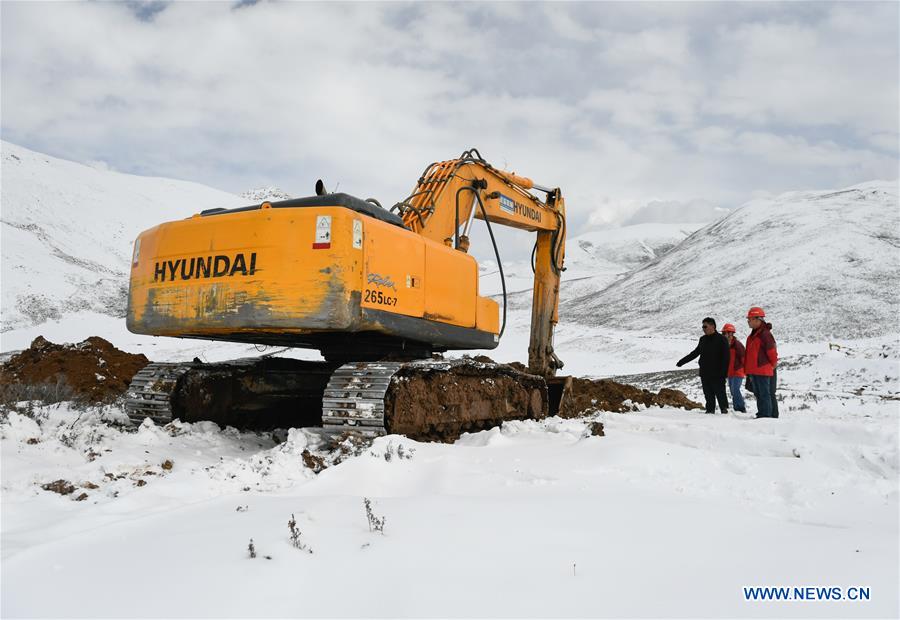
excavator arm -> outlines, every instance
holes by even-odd
[[[468,252],[470,227],[475,217],[486,222],[496,252],[496,246],[491,225],[498,224],[535,232],[537,236],[533,257],[534,283],[528,366],[531,373],[551,378],[564,364],[553,352],[553,332],[558,320],[559,284],[564,261],[566,228],[564,199],[559,188],[551,188],[536,184],[531,179],[495,168],[482,158],[476,149],[470,149],[456,159],[431,164],[425,169],[411,195],[391,209],[398,211],[406,226],[414,232],[463,252]],[[529,191],[536,190],[544,194],[544,201]],[[497,259],[503,281],[503,273],[498,254]],[[504,298],[504,326],[506,309]]]

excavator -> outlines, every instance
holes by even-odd
[[[553,331],[557,323],[560,277],[564,267],[566,224],[564,200],[560,190],[491,166],[474,147],[453,159],[427,165],[410,195],[387,210],[376,200],[328,192],[320,179],[313,196],[228,209],[207,209],[182,220],[164,223],[141,233],[134,243],[126,324],[131,333],[319,350],[324,361],[306,361],[271,355],[223,362],[152,363],[136,374],[126,394],[126,411],[137,423],[148,417],[156,422],[209,420],[242,428],[319,427],[331,434],[350,432],[369,436],[396,433],[419,439],[444,439],[516,419],[538,419],[557,413],[572,381],[555,373],[564,366],[553,350]],[[533,253],[534,286],[528,364],[498,364],[485,357],[443,359],[442,352],[495,349],[505,329],[507,290],[493,227],[502,225],[537,233]],[[502,319],[498,302],[479,293],[479,265],[468,252],[474,218],[485,222],[500,272],[503,294]]]

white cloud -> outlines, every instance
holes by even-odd
[[[718,42],[730,67],[722,80],[714,84],[714,95],[705,107],[708,112],[730,116],[756,124],[794,125],[799,127],[820,126],[842,126],[856,132],[887,130],[897,131],[898,78],[897,5],[887,9],[876,3],[859,3],[854,6],[832,4],[825,21],[819,23],[779,22],[771,21],[719,28]],[[893,19],[893,41],[882,23],[882,19]]]
[[[236,9],[225,3],[174,3],[142,21],[123,3],[4,3],[2,24],[3,138],[56,155],[83,161],[104,161],[119,170],[199,181],[238,193],[249,187],[276,185],[296,195],[309,192],[315,179],[388,204],[408,194],[425,165],[475,146],[494,163],[564,190],[572,228],[621,221],[649,202],[691,204],[696,198],[733,207],[757,192],[834,186],[837,178],[850,183],[876,178],[896,178],[898,89],[897,4],[709,5],[705,4],[523,3],[261,3]]]
[[[683,28],[649,28],[638,32],[620,33],[607,31],[602,34],[607,46],[603,55],[609,63],[640,69],[661,65],[666,67],[679,66],[690,61],[689,36]]]
[[[718,206],[704,199],[694,199],[685,201],[651,201],[637,210],[624,220],[623,224],[627,225],[645,223],[703,223],[712,222],[727,214],[728,210]]]

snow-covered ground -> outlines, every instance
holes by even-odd
[[[302,450],[315,447],[315,438],[299,430],[277,446],[270,437],[224,430],[205,422],[166,430],[146,424],[136,431],[117,428],[122,413],[114,409],[79,412],[63,406],[35,409],[31,418],[13,413],[0,428],[2,453],[3,616],[127,617],[436,616],[896,617],[898,613],[898,428],[900,351],[894,338],[844,344],[841,350],[820,346],[784,361],[780,420],[754,420],[748,415],[713,416],[670,409],[648,409],[625,414],[599,413],[586,419],[514,423],[461,438],[455,445],[425,444],[392,435],[316,475],[304,465]],[[870,600],[747,602],[743,587],[868,587]],[[370,532],[363,499],[370,498],[375,516],[386,518],[384,533]],[[292,546],[288,524],[292,514],[312,555]],[[60,478],[80,488],[64,496],[40,488]],[[587,430],[594,419],[605,423],[606,437],[591,436]],[[682,385],[697,398],[697,380],[690,376]],[[248,557],[250,538],[258,557]]]

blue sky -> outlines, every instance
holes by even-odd
[[[390,204],[408,194],[426,164],[476,146],[492,163],[564,189],[573,231],[648,220],[691,221],[711,219],[717,208],[732,208],[752,198],[794,189],[834,188],[872,179],[898,178],[898,3],[324,3],[2,3],[2,138],[51,155],[103,165],[119,171],[192,180],[237,193],[260,185],[276,185],[294,195],[310,194],[317,177],[337,189]]]

